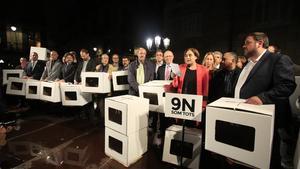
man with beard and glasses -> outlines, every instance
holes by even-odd
[[[275,104],[275,118],[274,135],[271,162],[271,168],[277,168],[281,166],[284,168],[292,168],[292,159],[294,152],[295,140],[293,140],[291,128],[291,113],[289,103],[289,96],[292,94],[296,87],[293,69],[293,63],[288,56],[277,53],[270,53],[267,49],[269,45],[269,41],[267,35],[261,32],[255,32],[247,35],[244,46],[244,54],[247,58],[248,62],[241,72],[236,85],[234,94],[235,98],[239,98],[246,99],[246,103],[258,105],[267,104]],[[280,148],[279,147],[279,138],[280,140]],[[279,157],[279,149],[280,149],[280,155]],[[281,155],[281,161],[279,159]]]

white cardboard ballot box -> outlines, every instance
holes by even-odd
[[[156,80],[152,81],[139,85],[139,96],[143,98],[147,98],[150,100],[150,104],[149,107],[150,111],[161,112],[159,113],[164,113],[165,95],[164,97],[165,93],[164,85],[168,85],[171,84],[172,81],[164,80]]]
[[[50,52],[48,49],[40,47],[37,47],[31,46],[30,51],[30,57],[34,51],[35,52],[38,54],[38,60],[46,60],[44,61],[48,60],[47,55],[47,53],[51,53]]]
[[[296,169],[300,169],[300,131],[299,129],[298,139],[296,148],[294,158],[294,168]]]
[[[112,72],[112,77],[113,89],[114,91],[118,91],[129,90],[128,77],[128,71],[114,71],[116,72]]]
[[[185,131],[183,147],[183,153],[181,153],[182,144],[181,139],[182,141],[182,126],[174,125],[173,125],[166,129],[165,136],[164,147],[163,152],[163,156],[162,160],[166,162],[171,163],[176,165],[180,165],[180,159],[182,154],[183,158],[183,166],[187,168],[195,169],[199,169],[200,160],[201,148],[202,132],[200,129],[190,128],[185,127]]]
[[[41,82],[37,80],[28,79],[26,83],[26,98],[29,99],[40,99],[40,97],[41,91],[40,93],[41,86]]]
[[[111,91],[111,80],[109,79],[109,75],[108,73],[100,72],[82,72],[81,75],[82,82],[81,89],[82,92],[95,93],[110,93]]]
[[[105,154],[111,157],[122,164],[127,167],[131,164],[132,164],[139,160],[142,156],[147,150],[148,137],[147,134],[147,128],[142,129],[136,132],[131,133],[127,136],[120,133],[107,127],[105,127]]]
[[[225,156],[254,167],[261,168],[269,168],[271,155],[273,135],[274,126],[275,106],[273,105],[258,105],[246,104],[244,99],[225,98],[223,97],[209,104],[206,109],[206,120],[205,149]]]
[[[26,81],[28,80],[19,78],[12,77],[10,77],[8,81],[6,90],[6,94],[16,95],[25,96]]]
[[[148,127],[148,120],[149,104],[149,100],[135,96],[127,95],[121,95],[123,96],[110,97],[106,98],[105,101],[105,126],[115,130],[123,134],[128,135],[131,133],[138,131],[141,129]]]
[[[41,82],[40,99],[43,100],[55,103],[60,102],[61,102],[60,88],[59,83],[60,82]]]
[[[92,101],[92,94],[90,93],[85,93],[81,92],[81,88],[80,85],[77,85],[65,83],[60,83],[60,89],[61,93],[62,105],[67,106],[82,106]]]
[[[23,70],[19,69],[3,69],[3,85],[7,84],[8,80],[8,78],[13,77],[17,78],[21,78],[23,75]]]

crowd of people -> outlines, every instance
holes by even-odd
[[[81,48],[80,55],[81,60],[77,60],[76,53],[72,51],[65,53],[61,61],[56,51],[51,51],[49,61],[45,62],[38,60],[38,54],[34,52],[30,56],[28,64],[25,57],[20,59],[20,64],[16,69],[24,69],[24,74],[23,78],[34,79],[44,81],[56,81],[81,84],[81,72],[106,72],[110,74],[109,81],[113,71],[127,70],[129,89],[128,94],[139,96],[139,90],[138,85],[154,80],[172,80],[171,86],[164,86],[168,90],[185,94],[192,94],[205,96],[202,106],[204,111],[207,103],[212,102],[222,97],[229,97],[245,99],[247,103],[259,105],[264,104],[275,104],[276,108],[273,151],[271,153],[278,153],[280,148],[281,166],[286,168],[291,167],[293,154],[296,141],[292,133],[291,128],[296,128],[291,124],[292,119],[289,104],[289,97],[294,91],[296,86],[293,69],[293,63],[289,57],[280,53],[274,46],[269,46],[269,41],[266,34],[259,32],[255,32],[247,35],[245,39],[243,47],[245,56],[238,56],[235,52],[231,51],[226,52],[214,51],[207,52],[201,62],[199,51],[194,48],[189,48],[185,50],[183,55],[184,63],[180,64],[173,63],[174,55],[170,49],[165,51],[159,50],[155,52],[155,63],[147,58],[147,50],[142,47],[138,48],[136,55],[137,59],[131,60],[128,56],[124,56],[120,59],[119,54],[113,54],[110,59],[109,54],[102,54],[98,60],[91,57],[89,51]],[[150,121],[149,128],[156,134],[154,143],[160,148],[165,129],[170,125],[176,123],[182,123],[177,119],[172,119],[164,117],[164,113],[150,112],[149,117]],[[104,123],[104,100],[106,97],[119,95],[113,92],[108,94],[94,94],[93,99],[97,104],[97,109],[89,113],[88,118],[97,124]],[[204,128],[206,126],[198,122],[188,121],[186,125],[190,127]],[[272,162],[271,166],[277,166],[278,161],[272,157]]]

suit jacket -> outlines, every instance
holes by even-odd
[[[56,81],[54,80],[59,79],[61,73],[61,69],[62,65],[61,61],[57,60],[53,62],[53,65],[51,65],[51,61],[47,61],[46,64],[43,74],[41,78],[41,80],[52,81]]]
[[[196,73],[197,79],[197,95],[203,95],[203,107],[206,107],[207,101],[208,92],[209,88],[209,70],[203,66],[199,64],[197,64]],[[181,76],[177,76],[174,78],[172,83],[173,87],[177,88],[177,92],[180,93],[182,93],[182,91],[185,75],[187,67],[187,64],[181,64],[179,67],[179,68],[181,72]]]
[[[62,67],[60,79],[63,79],[65,82],[74,83],[74,78],[76,70],[76,64],[74,63],[72,63],[68,65],[66,64],[65,63]]]
[[[24,75],[30,77],[31,77],[36,80],[40,80],[44,70],[45,64],[45,62],[40,60],[38,60],[34,68],[35,69],[31,69],[33,68],[32,62],[29,62],[24,72]]]
[[[222,97],[234,97],[235,84],[237,83],[238,78],[241,71],[241,69],[237,68],[231,71],[229,71],[223,68],[222,68],[219,70],[214,71],[212,78],[209,85],[209,102],[212,102]],[[230,85],[230,91],[228,91],[225,89],[226,85]],[[228,77],[230,77],[230,79],[226,79],[226,75]],[[231,76],[228,75],[232,74],[231,75]]]
[[[95,60],[91,58],[88,62],[86,68],[85,72],[95,72],[96,68],[96,64]],[[77,68],[74,79],[75,80],[79,83],[80,81],[81,83],[81,73],[83,66],[83,61],[81,62],[79,62]]]
[[[240,98],[246,99],[254,96],[258,96],[262,100],[263,104],[275,104],[275,124],[278,123],[279,127],[288,123],[289,123],[287,119],[290,119],[291,113],[292,112],[288,111],[289,107],[288,101],[289,97],[294,91],[296,87],[295,78],[293,70],[293,63],[288,56],[280,54],[274,54],[267,51],[265,53],[255,65],[249,74],[245,82],[241,88],[240,93]]]
[[[165,80],[165,74],[166,64],[164,64],[158,68],[156,75],[156,79],[159,80]],[[172,76],[171,78],[171,72],[170,74],[169,80],[173,80]],[[179,66],[177,64],[173,63],[171,64]],[[178,72],[174,72],[175,74]],[[172,73],[173,70],[171,70]]]
[[[128,77],[129,89],[129,93],[130,95],[134,95],[138,96],[139,95],[139,91],[138,88],[139,84],[137,83],[136,76],[137,69],[140,63],[139,64],[138,60],[134,60],[136,61],[131,62],[128,69]],[[154,80],[155,76],[155,66],[151,61],[147,60],[145,60],[144,67],[144,81],[145,83],[150,81]]]
[[[276,99],[283,98],[288,98],[293,92],[296,86],[294,74],[293,69],[293,63],[290,58],[284,55],[280,54],[274,54],[267,51],[265,53],[255,65],[249,74],[245,82],[241,88],[240,93],[240,98],[246,99],[253,96],[258,96],[262,100],[264,104],[272,104]]]

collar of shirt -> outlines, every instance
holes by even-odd
[[[159,66],[163,65],[163,61],[159,62],[157,62],[156,65]]]
[[[248,61],[250,62],[257,63],[260,59],[265,53],[267,50],[265,49],[253,62],[253,60],[249,58]]]

